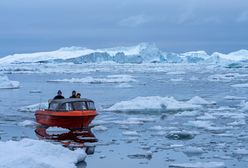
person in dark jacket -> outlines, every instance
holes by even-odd
[[[57,95],[53,98],[56,99],[64,99],[64,95],[63,97],[62,94],[61,90],[58,90]]]
[[[72,94],[70,97],[71,98],[77,98],[76,95],[76,91],[74,90],[73,89]]]

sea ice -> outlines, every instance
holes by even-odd
[[[248,83],[244,83],[240,84],[237,84],[231,85],[232,87],[241,88],[247,88],[248,87]]]
[[[22,107],[18,109],[18,111],[25,112],[35,112],[36,110],[43,109],[47,109],[48,107],[48,103],[46,102],[42,102],[44,103],[39,103],[35,104]]]
[[[0,74],[0,89],[15,89],[20,87],[20,83],[17,81],[13,81],[9,80],[9,78],[7,76],[3,75]]]
[[[194,163],[187,163],[175,164],[171,164],[170,163],[169,168],[226,168],[225,164],[222,162],[196,162]]]
[[[189,100],[188,103],[200,105],[206,105],[215,104],[215,102],[210,102],[198,96],[195,96]]]
[[[23,168],[42,168],[46,167],[53,168],[76,168],[75,164],[79,162],[84,160],[86,156],[84,150],[79,149],[72,151],[60,145],[56,145],[51,143],[39,140],[25,139],[20,140],[22,141],[14,141],[0,142],[0,167],[5,168],[10,168],[14,167]]]
[[[175,98],[171,97],[164,97],[156,96],[153,96],[149,97],[137,97],[131,100],[127,101],[122,101],[118,103],[115,104],[109,108],[105,109],[107,111],[125,111],[123,112],[130,111],[154,111],[154,110],[162,112],[169,111],[170,111],[191,110],[201,108],[201,106],[200,105],[196,105],[188,102],[178,101]]]
[[[91,77],[79,78],[63,79],[60,79],[50,80],[47,82],[62,82],[79,83],[90,83],[94,84],[107,83],[123,83],[134,82],[136,81],[132,76],[128,75],[110,75],[105,78],[95,78]]]

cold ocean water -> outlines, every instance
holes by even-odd
[[[139,69],[139,65],[114,65],[111,71],[111,65],[101,65],[109,70],[103,71],[96,70],[91,66],[92,71],[87,71],[83,64],[81,73],[77,68],[77,73],[65,72],[57,73],[22,72],[14,71],[6,75],[11,80],[20,82],[20,89],[0,89],[0,133],[1,141],[13,140],[18,141],[24,138],[39,139],[34,132],[35,128],[34,110],[43,106],[47,101],[55,96],[58,89],[62,90],[64,96],[69,97],[72,90],[80,91],[82,96],[94,100],[99,114],[92,123],[92,131],[98,140],[95,144],[95,151],[93,155],[88,155],[83,166],[88,168],[103,167],[117,167],[121,168],[132,167],[187,167],[211,167],[245,168],[248,164],[248,108],[247,97],[248,89],[246,85],[248,81],[248,72],[246,68],[232,69],[221,67],[199,67],[181,65],[164,66],[157,70],[155,65],[150,66],[151,71],[144,68],[143,72]]]

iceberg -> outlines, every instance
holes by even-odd
[[[20,87],[20,83],[17,81],[13,81],[9,80],[8,76],[2,75],[0,73],[0,89],[15,89]]]
[[[122,64],[125,63],[133,63],[137,64],[146,63],[195,63],[220,64],[224,64],[231,68],[235,67],[241,68],[244,62],[248,62],[248,50],[241,50],[227,54],[216,52],[210,55],[204,51],[192,51],[183,53],[179,53],[167,52],[161,50],[153,43],[141,43],[134,46],[124,47],[120,47],[97,49],[91,49],[83,47],[66,47],[53,51],[40,52],[17,54],[10,55],[0,58],[0,64],[18,64],[37,63],[41,64],[50,63],[73,63],[75,64],[92,63],[113,62]]]

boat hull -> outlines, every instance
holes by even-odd
[[[82,111],[62,112],[55,112],[43,110],[38,110],[35,115],[36,117],[36,121],[40,124],[46,126],[55,126],[70,129],[76,129],[87,128],[91,122],[95,117],[97,115],[96,111]]]

